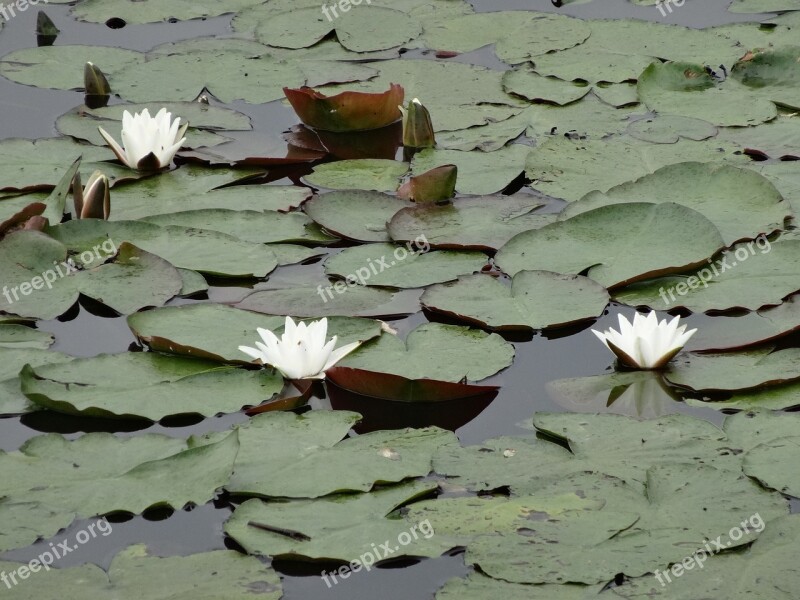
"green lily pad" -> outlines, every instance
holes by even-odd
[[[230,109],[193,102],[179,102],[175,103],[121,104],[93,109],[83,106],[73,109],[59,117],[56,122],[56,129],[63,134],[87,141],[95,145],[105,146],[106,142],[97,129],[99,125],[118,139],[123,112],[138,113],[146,108],[153,117],[163,106],[175,118],[179,117],[182,123],[190,123],[186,138],[185,147],[211,146],[228,140],[212,132],[223,130],[235,130],[239,131],[253,129],[248,116]]]
[[[778,495],[767,492],[746,477],[710,467],[684,464],[652,467],[647,472],[646,502],[640,503],[629,492],[625,501],[622,487],[611,493],[601,487],[596,492],[587,481],[578,490],[592,489],[588,496],[596,502],[605,497],[610,510],[565,511],[561,514],[549,510],[546,519],[521,524],[512,532],[501,528],[500,535],[484,535],[468,544],[465,561],[479,565],[480,569],[492,577],[519,583],[606,582],[617,573],[623,572],[633,577],[647,574],[679,561],[711,539],[722,539],[725,546],[731,548],[752,542],[759,534],[754,530],[737,538],[728,534],[731,522],[738,523],[758,512],[764,522],[786,515],[788,508],[786,501]],[[675,520],[681,520],[681,528],[675,528]],[[543,492],[533,497],[541,502]],[[442,529],[432,517],[432,526]]]
[[[800,379],[800,348],[790,348],[774,351],[770,348],[742,352],[713,354],[685,354],[674,361],[665,376],[669,382],[680,387],[700,392],[710,392],[750,390],[762,387],[777,385]]]
[[[725,429],[732,441],[745,450],[743,468],[745,473],[759,481],[762,485],[796,497],[800,497],[800,480],[795,470],[784,468],[788,464],[792,464],[797,458],[800,451],[800,440],[797,435],[798,417],[794,414],[775,414],[761,410],[741,413],[727,418],[724,425]]]
[[[395,191],[399,184],[400,178],[409,170],[406,163],[383,159],[352,159],[318,165],[314,168],[314,172],[304,177],[307,183],[314,186],[335,189],[347,189],[389,191]]]
[[[164,260],[127,243],[121,243],[119,247],[97,244],[94,248],[70,257],[66,246],[42,233],[33,231],[18,231],[0,241],[0,268],[13,284],[4,289],[0,302],[0,310],[29,317],[52,319],[62,314],[75,304],[81,294],[90,297],[123,314],[129,314],[148,306],[160,306],[179,293],[182,287],[182,278],[173,266]]]
[[[764,309],[739,316],[718,316],[707,321],[693,336],[687,345],[687,349],[707,351],[711,350],[722,351],[739,349],[772,341],[800,329],[800,298],[793,295],[777,307]]]
[[[368,244],[344,250],[325,261],[325,271],[327,275],[341,278],[354,277],[361,285],[403,288],[415,288],[453,280],[462,275],[480,271],[489,264],[487,256],[481,252],[473,251],[450,251],[414,252],[403,246],[396,246],[392,244]]]
[[[493,43],[497,43],[496,52],[500,58],[512,64],[525,62],[532,56],[542,55],[552,51],[574,46],[586,40],[590,32],[589,27],[582,21],[561,15],[537,13],[525,11],[499,11],[493,12],[472,14],[449,20],[434,27],[426,27],[425,37],[428,47],[443,50],[462,52],[468,52]]]
[[[322,244],[338,241],[338,239],[322,232],[318,225],[302,213],[283,213],[275,211],[261,211],[218,209],[198,209],[151,216],[142,220],[161,226],[174,226],[220,232],[247,242],[256,243],[265,243],[292,242]]]
[[[721,164],[693,162],[686,162],[666,166],[637,180],[614,187],[605,192],[592,192],[564,208],[559,219],[569,218],[586,211],[611,204],[622,203],[649,202],[655,203],[674,202],[691,208],[702,214],[717,226],[728,246],[745,239],[753,239],[760,234],[770,234],[782,229],[786,220],[793,215],[791,207],[768,179],[752,170]]]
[[[22,394],[18,374],[25,365],[31,365],[35,367],[71,361],[73,357],[62,353],[32,348],[0,348],[0,414],[5,415],[27,413],[33,408],[26,397]]]
[[[338,41],[347,49],[356,52],[367,52],[387,49],[399,46],[417,37],[423,31],[420,22],[405,12],[378,6],[365,6],[347,6],[347,11],[336,11],[336,5],[323,5],[322,11],[317,4],[312,8],[301,8],[273,14],[270,18],[259,22],[255,28],[255,36],[258,41],[270,46],[289,48],[299,48],[311,46],[323,39],[331,32],[335,32]]]
[[[282,333],[286,318],[254,313],[219,304],[197,304],[170,307],[137,313],[128,317],[128,325],[140,341],[155,351],[194,357],[221,362],[250,363],[251,359],[239,350],[240,345],[252,346],[254,341],[258,339],[257,328],[263,328]],[[345,317],[332,317],[328,323],[328,336],[338,336],[337,347],[358,341],[364,342],[380,335],[380,324],[375,321]],[[202,328],[197,328],[197,323],[204,323]]]
[[[598,88],[595,88],[595,93],[588,94],[580,101],[561,107],[545,104],[534,104],[522,113],[528,125],[526,134],[539,140],[540,145],[545,143],[553,136],[561,137],[567,134],[574,138],[584,138],[601,139],[612,134],[623,133],[628,125],[629,119],[638,117],[643,110],[638,107],[632,108],[616,108],[601,100],[597,95]]]
[[[759,157],[767,157],[776,159],[789,160],[800,158],[800,150],[797,146],[796,140],[800,134],[800,118],[793,114],[791,115],[780,115],[772,121],[755,126],[730,128],[721,128],[719,135],[720,139],[727,140],[747,148],[749,154]]]
[[[796,514],[770,521],[747,554],[733,553],[718,553],[706,558],[706,563],[699,554],[695,561],[688,561],[692,569],[698,564],[704,572],[691,574],[681,569],[671,573],[665,569],[659,574],[661,579],[651,576],[634,579],[614,588],[614,596],[631,600],[689,600],[701,597],[743,600],[749,597],[778,598],[786,597],[786,590],[791,589],[798,576],[798,570],[795,563],[790,562],[796,551],[800,520]],[[764,528],[764,521],[756,518],[758,513],[739,525],[739,529]],[[686,576],[677,577],[676,572]]]
[[[388,224],[389,235],[396,241],[412,241],[423,236],[433,248],[452,249],[497,250],[518,233],[539,228],[554,221],[555,215],[533,213],[543,205],[536,197],[520,195],[516,196],[490,196],[474,198],[459,198],[443,206],[416,206],[403,209],[397,212]]]
[[[486,152],[492,152],[500,149],[512,140],[523,134],[528,126],[528,108],[511,116],[479,125],[461,129],[436,132],[436,141],[439,148],[464,151],[479,150]]]
[[[36,140],[8,139],[0,142],[0,191],[37,191],[43,189],[50,189],[60,182],[68,165],[72,164],[78,157],[83,157],[80,170],[82,181],[86,182],[93,171],[100,170],[113,180],[138,179],[143,175],[118,164],[102,161],[114,159],[113,153],[108,149],[79,143],[69,138],[48,138]]]
[[[428,323],[415,328],[404,341],[391,334],[383,334],[376,340],[361,346],[340,362],[339,366],[393,374],[412,379],[431,379],[442,381],[458,382],[462,380],[479,381],[491,376],[511,365],[514,357],[514,347],[498,335],[469,329],[465,327],[435,323]]]
[[[272,210],[287,211],[300,205],[311,195],[309,189],[293,186],[271,185],[240,185],[221,187],[232,182],[242,176],[257,173],[253,170],[212,169],[191,165],[184,165],[178,169],[143,179],[131,184],[115,186],[111,193],[112,201],[111,220],[135,220],[162,214],[204,209],[218,209],[260,211]]]
[[[386,231],[387,222],[401,209],[415,205],[411,202],[377,192],[353,190],[333,191],[316,197],[305,204],[304,210],[315,222],[333,234],[350,240],[368,242],[386,242],[391,241]]]
[[[506,72],[503,77],[503,89],[507,92],[512,93],[532,101],[543,101],[561,105],[567,104],[578,100],[591,91],[591,87],[551,77],[545,77],[531,70],[512,70]]]
[[[518,112],[528,102],[505,93],[502,89],[502,72],[462,63],[417,59],[383,61],[374,65],[380,70],[380,76],[345,87],[350,90],[373,92],[384,92],[392,82],[402,85],[408,100],[417,96],[430,112],[435,131],[461,129],[507,118]],[[328,93],[343,91],[343,86],[328,86],[323,92]]]
[[[738,474],[741,469],[741,456],[730,453],[730,442],[722,431],[711,423],[682,414],[674,414],[643,421],[624,416],[609,414],[597,415],[536,413],[533,422],[538,431],[566,443],[573,454],[568,461],[560,461],[558,468],[561,476],[570,472],[593,471],[617,477],[631,485],[647,483],[647,470],[654,466],[669,467],[676,464],[688,465],[696,468],[699,464]],[[551,460],[550,471],[556,468],[555,460]]]
[[[639,99],[650,109],[662,114],[674,114],[701,119],[716,125],[735,126],[755,125],[775,118],[778,114],[775,105],[761,93],[755,92],[732,76],[720,82],[705,71],[702,65],[685,62],[653,63],[640,76],[638,86]]]
[[[706,400],[690,398],[685,399],[686,404],[694,407],[707,408],[723,411],[773,410],[777,411],[796,408],[800,405],[800,384],[796,383],[767,387],[763,389],[749,390],[741,392],[734,392],[727,400],[717,400],[710,402]]]
[[[626,130],[629,135],[637,139],[654,143],[672,144],[683,138],[698,141],[714,137],[718,134],[719,129],[707,122],[700,119],[670,115],[665,115],[649,118],[643,118],[631,123]]]
[[[586,42],[571,48],[534,57],[534,70],[541,75],[554,76],[566,81],[617,82],[633,81],[655,58],[643,54],[644,50],[639,47],[635,53],[629,54],[609,51],[600,41],[591,36]],[[605,25],[603,21],[591,21],[587,23],[593,28]]]
[[[213,498],[216,490],[229,480],[239,445],[236,432],[231,432],[212,443],[197,446],[184,440],[156,434],[148,434],[131,438],[121,438],[105,433],[89,433],[71,442],[59,434],[42,435],[27,441],[19,451],[0,454],[0,471],[3,477],[6,500],[0,504],[0,513],[9,510],[10,502],[31,502],[83,518],[121,511],[137,514],[154,505],[166,505],[181,509],[187,503],[203,504]],[[23,520],[16,521],[15,527],[40,531],[36,513],[28,513]],[[8,516],[3,514],[4,522],[9,523]]]
[[[800,82],[800,68],[797,63],[800,58],[800,46],[794,45],[771,49],[757,50],[742,57],[733,67],[731,71],[731,78],[737,80],[759,99],[766,99],[782,106],[796,109],[800,108],[800,95],[797,91],[797,87]]]
[[[699,265],[725,244],[715,226],[698,212],[674,203],[653,204],[641,203],[630,203],[623,205],[609,205],[515,236],[496,254],[496,262],[503,271],[512,276],[523,270],[547,270],[565,274],[579,274],[585,272],[588,277],[607,287],[612,287],[644,279],[653,274],[674,272],[691,265]]]
[[[415,155],[412,162],[412,175],[419,175],[444,164],[455,164],[458,169],[457,191],[463,194],[488,195],[501,191],[523,173],[530,147],[519,144],[511,144],[491,153],[450,150],[427,149]]]
[[[598,593],[597,589],[579,585],[521,585],[494,579],[475,573],[470,573],[465,579],[457,578],[451,579],[441,588],[436,593],[435,600],[482,600],[486,598],[502,597],[508,600],[585,600],[590,593]]]
[[[47,229],[50,235],[63,243],[71,250],[78,251],[110,239],[116,243],[127,241],[170,262],[177,267],[193,270],[206,274],[233,277],[264,277],[276,267],[278,262],[274,253],[266,245],[247,242],[220,232],[173,226],[162,227],[149,223],[130,221],[109,222],[93,220],[78,220]]]
[[[52,334],[19,324],[7,323],[0,323],[0,348],[7,349],[38,349],[45,350],[51,346],[55,340]]]
[[[27,366],[21,372],[22,392],[35,404],[62,413],[103,418],[141,418],[158,421],[167,416],[182,415],[200,415],[208,417],[218,414],[235,412],[246,406],[256,406],[280,392],[283,386],[283,378],[270,371],[249,371],[233,368],[221,368],[216,363],[169,357],[154,353],[124,353],[77,360],[68,363],[34,368]],[[108,380],[107,373],[114,373],[114,379]]]
[[[104,23],[112,18],[120,18],[128,23],[135,24],[152,23],[172,19],[185,20],[212,17],[237,11],[256,4],[258,0],[237,0],[221,5],[208,0],[201,0],[197,2],[189,0],[181,0],[169,2],[162,0],[140,0],[136,3],[120,5],[112,0],[90,0],[72,8],[72,14],[80,20],[96,23]]]
[[[438,446],[458,443],[453,433],[435,427],[373,432],[343,440],[360,415],[345,411],[312,411],[304,416],[281,412],[266,413],[257,416],[239,430],[241,448],[234,466],[235,474],[225,488],[232,494],[267,497],[315,498],[341,492],[369,491],[377,484],[396,483],[408,478],[427,476],[431,469],[432,455]]]
[[[357,281],[351,280],[349,285],[341,281],[333,283],[321,279],[319,285],[295,285],[254,292],[237,304],[238,308],[271,315],[287,315],[301,317],[323,317],[342,316],[365,317],[381,317],[410,314],[419,310],[418,296],[420,292],[414,292],[410,295],[358,285]]]
[[[594,139],[574,141],[563,136],[551,138],[532,150],[528,157],[525,170],[528,178],[534,180],[531,187],[546,194],[569,201],[577,200],[595,189],[604,192],[613,187],[642,177],[670,164],[693,161],[707,162],[750,163],[749,157],[734,154],[738,149],[730,144],[711,139],[699,142],[688,140],[681,140],[674,144],[652,144],[633,139],[622,137],[605,141]]]
[[[124,69],[109,78],[115,92],[131,102],[150,102],[154,96],[167,101],[190,101],[205,89],[226,104],[238,99],[253,103],[263,103],[283,98],[283,87],[315,86],[333,82],[350,82],[374,77],[375,71],[371,68],[355,63],[326,61],[304,61],[298,64],[276,59],[263,46],[263,52],[257,55],[241,50],[238,46],[239,40],[225,40],[201,49],[184,48],[182,52],[156,55],[150,60]]]
[[[88,62],[94,62],[112,82],[112,90],[116,91],[113,84],[114,75],[135,65],[144,63],[145,57],[143,53],[125,49],[106,46],[68,45],[60,45],[19,49],[0,58],[0,75],[21,84],[53,89],[72,90],[82,90],[84,85],[82,65]],[[65,68],[64,65],[73,65],[75,68]]]
[[[684,306],[695,312],[741,308],[756,310],[766,306],[775,306],[781,304],[781,300],[800,289],[797,277],[800,240],[790,240],[771,243],[765,238],[760,238],[755,242],[740,243],[707,263],[691,275],[682,275],[659,278],[628,287],[614,294],[616,300],[634,306],[671,307]]]
[[[318,499],[286,502],[266,502],[256,499],[249,500],[235,509],[233,516],[225,523],[225,533],[238,542],[248,553],[273,557],[327,559],[350,561],[359,559],[366,563],[369,558],[360,558],[368,553],[375,563],[383,559],[386,551],[376,547],[386,541],[389,555],[393,558],[403,555],[437,557],[454,545],[443,536],[433,535],[423,525],[414,539],[409,532],[411,525],[405,520],[386,517],[400,506],[416,498],[431,493],[436,487],[433,483],[416,482],[391,487],[367,494],[336,495]],[[402,532],[413,538],[401,547],[397,541]]]
[[[545,271],[520,271],[514,277],[510,288],[489,275],[476,275],[461,277],[454,283],[437,285],[427,289],[420,300],[424,308],[495,330],[528,329],[542,329],[568,325],[600,315],[608,302],[608,293],[603,287],[588,278],[577,275],[561,275]]]
[[[136,545],[127,548],[114,557],[108,572],[93,564],[46,570],[8,592],[10,599],[19,600],[29,597],[53,597],[68,589],[86,599],[105,598],[110,594],[119,600],[133,600],[144,596],[153,600],[176,600],[180,598],[206,598],[223,596],[232,600],[258,599],[279,600],[282,596],[280,579],[277,573],[257,558],[245,556],[230,550],[220,550],[184,556],[161,557],[149,554],[145,545]],[[0,566],[11,573],[20,567],[18,563],[2,562]],[[102,535],[109,535],[114,532],[106,528]],[[198,589],[202,589],[202,595],[198,597]]]

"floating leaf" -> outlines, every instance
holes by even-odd
[[[364,190],[393,191],[397,189],[400,179],[407,171],[409,166],[405,163],[382,159],[355,159],[323,164],[315,167],[314,172],[305,177],[305,181],[311,185],[333,189],[353,189]]]
[[[21,373],[22,391],[34,404],[63,413],[93,417],[118,418],[141,418],[158,421],[167,416],[182,415],[200,415],[208,417],[218,414],[235,412],[246,406],[256,406],[276,395],[283,386],[283,378],[270,371],[249,371],[233,368],[221,369],[216,363],[169,357],[154,353],[124,353],[76,360],[63,365],[52,365],[34,368],[26,366]],[[112,381],[107,378],[108,372],[114,374]]]
[[[496,334],[489,334],[464,327],[434,323],[428,323],[414,329],[404,342],[393,335],[383,334],[376,340],[361,346],[340,362],[339,366],[397,375],[410,379],[432,379],[442,381],[458,382],[462,380],[479,381],[491,376],[513,363],[514,347]]]
[[[342,190],[319,195],[305,204],[304,210],[314,221],[333,234],[350,240],[368,242],[387,242],[391,241],[386,231],[387,222],[401,209],[415,205],[411,203],[379,192],[354,190]]]
[[[604,288],[590,279],[577,275],[562,275],[545,271],[520,271],[515,275],[510,288],[487,274],[461,277],[454,283],[437,285],[426,290],[420,300],[424,308],[495,330],[521,329],[525,330],[564,326],[598,316],[608,303],[608,294]]]
[[[250,363],[251,359],[239,350],[240,345],[252,346],[254,340],[258,339],[257,329],[262,328],[281,333],[285,323],[285,318],[254,313],[218,304],[197,304],[184,306],[177,306],[138,313],[128,318],[128,325],[139,340],[146,344],[151,350],[223,362]],[[332,317],[328,323],[328,335],[338,337],[337,347],[358,341],[366,341],[380,334],[379,322],[345,317]],[[200,322],[205,325],[201,328],[196,325]]]
[[[459,276],[479,271],[488,265],[487,258],[482,252],[468,251],[449,251],[415,252],[405,247],[388,244],[369,244],[346,249],[324,261],[326,275],[344,278],[354,278],[361,285],[394,287],[399,288],[416,288],[455,279]]]
[[[404,95],[402,86],[392,84],[386,92],[379,94],[346,91],[334,96],[327,96],[308,87],[297,89],[284,88],[285,95],[303,123],[314,128],[336,132],[366,130],[382,128],[398,120],[401,116],[398,107],[403,103]],[[293,14],[292,18],[296,21],[297,15]]]
[[[547,270],[565,274],[579,274],[585,272],[588,277],[607,287],[612,287],[644,279],[653,274],[674,272],[690,266],[698,266],[725,244],[715,226],[698,212],[674,203],[653,204],[641,203],[630,203],[623,205],[609,205],[515,236],[496,254],[496,262],[503,271],[512,276],[523,270]]]
[[[388,224],[388,233],[395,241],[412,241],[423,236],[433,248],[454,249],[496,250],[518,233],[539,228],[555,220],[555,215],[533,213],[543,205],[538,198],[530,196],[488,196],[476,198],[458,198],[449,204],[441,206],[417,206],[405,208],[397,212]]]
[[[344,440],[353,424],[359,420],[359,415],[343,411],[313,411],[303,416],[280,411],[256,416],[247,425],[239,428],[240,450],[235,463],[235,474],[225,488],[232,494],[267,497],[314,498],[339,492],[370,491],[375,484],[395,483],[411,477],[425,476],[430,472],[432,455],[438,446],[458,443],[454,434],[437,428],[415,429],[374,432]],[[382,452],[389,447],[390,453]]]

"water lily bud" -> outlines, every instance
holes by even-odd
[[[108,95],[112,92],[110,86],[103,72],[91,62],[87,62],[84,69],[84,87],[86,96],[99,96]]]
[[[420,102],[417,98],[414,98],[405,109],[401,106],[399,108],[403,116],[403,145],[410,148],[427,148],[435,146],[435,136],[429,112]]]
[[[37,46],[51,46],[54,42],[60,32],[51,19],[47,16],[45,12],[40,10],[37,15],[37,24],[36,28],[37,42]]]
[[[75,218],[80,219],[94,218],[108,220],[110,213],[110,185],[107,176],[100,171],[95,171],[90,177],[85,187],[81,188],[79,175],[77,174],[73,184],[74,188],[73,194],[75,213]]]

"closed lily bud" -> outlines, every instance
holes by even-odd
[[[416,97],[409,103],[407,108],[398,107],[403,115],[403,146],[410,148],[425,148],[434,147],[436,142],[434,131],[429,112],[420,102]]]
[[[85,95],[90,96],[103,96],[110,95],[111,91],[110,85],[102,71],[91,62],[86,62],[84,70],[84,83]]]
[[[109,181],[106,175],[99,171],[95,171],[90,177],[85,187],[81,188],[80,181],[80,177],[76,175],[73,194],[76,219],[81,219],[94,218],[107,220],[110,215],[110,188]]]

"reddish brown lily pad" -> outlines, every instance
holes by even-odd
[[[397,193],[398,197],[412,200],[419,203],[431,203],[443,201],[454,197],[458,170],[456,165],[450,164],[437,167],[410,179],[398,188]]]
[[[339,132],[375,129],[387,126],[401,118],[399,107],[404,99],[404,90],[402,86],[392,83],[387,91],[382,93],[372,93],[348,91],[332,96],[327,96],[308,87],[294,89],[285,87],[284,92],[288,100],[303,123],[313,128],[329,131]]]

